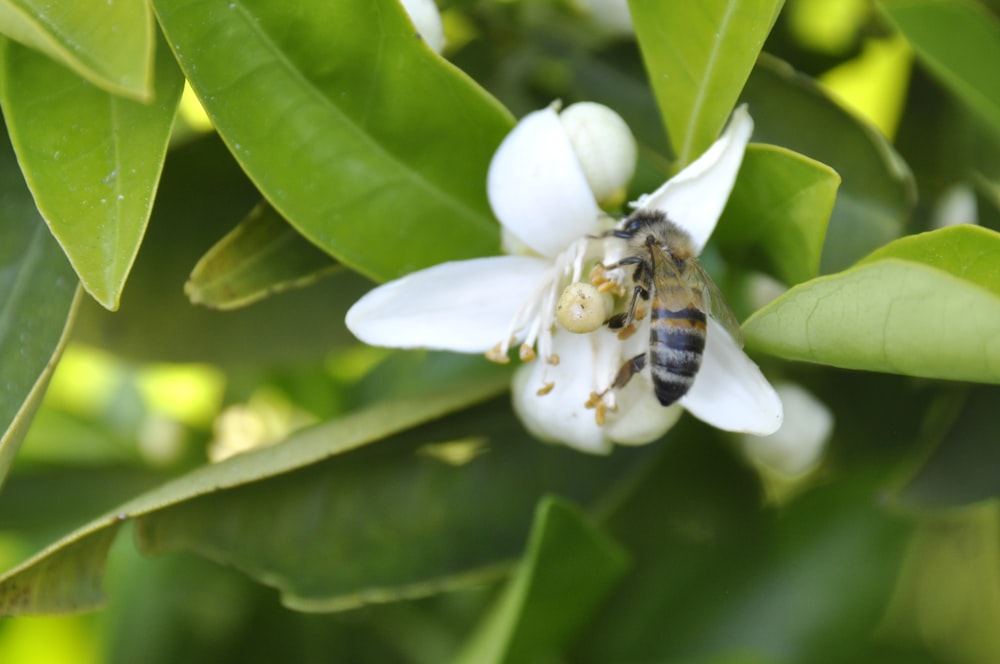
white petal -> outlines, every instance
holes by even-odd
[[[676,422],[684,411],[680,405],[665,407],[656,399],[652,382],[648,370],[632,378],[626,387],[620,390],[617,396],[618,411],[609,415],[605,428],[608,436],[617,443],[625,445],[639,445],[652,442],[662,437]]]
[[[597,205],[565,131],[555,111],[549,108],[526,115],[504,140],[493,157],[488,174],[487,186],[489,199],[495,215],[506,228],[537,253],[553,258],[574,240],[584,235],[600,233],[602,229],[600,223],[603,213]]]
[[[472,353],[483,352],[504,340],[512,319],[550,265],[546,259],[521,256],[497,256],[442,264],[416,272],[378,287],[365,295],[348,310],[345,321],[349,330],[362,341],[371,345],[401,348],[427,348]]]
[[[690,391],[680,401],[682,406],[701,420],[717,428],[728,431],[767,435],[779,430],[783,419],[782,403],[778,395],[757,367],[734,341],[720,324],[709,317],[705,352],[701,368]]]
[[[400,0],[403,6],[420,35],[431,49],[438,54],[442,53],[446,42],[441,14],[433,0]]]
[[[743,104],[735,110],[726,131],[706,152],[653,193],[643,197],[635,205],[640,208],[660,210],[689,233],[700,252],[712,234],[731,192],[753,129],[753,121]]]
[[[610,451],[611,443],[602,427],[597,425],[594,411],[584,406],[593,388],[594,372],[594,361],[599,343],[597,334],[574,334],[557,329],[553,336],[553,348],[560,358],[559,365],[548,364],[541,357],[519,368],[515,374],[512,390],[513,405],[522,422],[532,435],[544,441],[559,442],[586,452],[603,454]],[[546,383],[554,383],[552,390],[541,396],[536,393]]]
[[[787,383],[776,386],[786,413],[783,424],[778,431],[768,436],[744,435],[741,440],[743,451],[748,458],[790,476],[800,475],[816,464],[820,458],[833,427],[833,416],[828,408],[811,394],[796,384]]]

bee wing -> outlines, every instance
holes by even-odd
[[[701,288],[705,305],[705,311],[714,318],[727,330],[739,347],[743,347],[743,336],[740,324],[718,287],[700,264],[693,260],[687,263],[692,277]]]

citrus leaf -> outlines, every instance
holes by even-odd
[[[991,125],[994,131],[1000,136],[1000,79],[996,76],[995,63],[1000,61],[1000,21],[987,9],[978,3],[961,0],[882,0],[878,4],[890,21],[907,39],[920,59],[939,80]]]
[[[625,572],[628,560],[627,552],[575,506],[560,499],[545,497],[537,507],[527,552],[493,608],[485,617],[466,648],[452,661],[456,663],[484,664],[506,662],[546,662],[555,660],[591,617],[596,607]],[[574,600],[570,603],[565,601],[570,595]]]
[[[790,286],[818,275],[822,249],[830,213],[833,208],[840,179],[836,172],[824,165],[789,150],[773,146],[749,145],[737,180],[714,237],[723,245],[744,250],[751,245],[765,254],[776,276]]]
[[[97,607],[101,598],[93,592],[97,567],[102,567],[108,544],[121,522],[203,496],[282,474],[352,450],[483,400],[503,389],[507,382],[494,379],[418,398],[385,403],[295,434],[283,443],[232,457],[217,464],[201,467],[119,506],[68,535],[17,567],[0,576],[0,598],[8,598],[0,608],[0,616],[47,613],[69,606],[80,609]],[[264,531],[254,532],[270,540],[272,535]],[[76,573],[82,568],[86,570],[85,574]],[[57,596],[57,603],[48,600]]]
[[[152,11],[146,2],[60,3],[44,2],[40,0],[1,0],[0,5],[0,32],[57,60],[91,83],[114,95],[122,95],[138,101],[150,102],[154,94],[153,83],[155,36]]]
[[[935,378],[1000,384],[1000,233],[973,226],[958,226],[904,238],[886,246],[848,270],[798,285],[747,319],[744,330],[748,344],[777,356],[849,368]]]
[[[731,112],[783,4],[783,0],[707,0],[700,2],[661,2],[657,0],[632,0],[629,4],[635,30],[652,86],[680,167],[692,162],[716,139]]]
[[[6,39],[2,47],[2,78],[0,82],[0,101],[19,163],[40,211],[76,270],[85,289],[106,308],[116,310],[122,290],[146,228],[182,86],[180,73],[166,52],[158,60],[154,102],[148,105],[116,96],[98,88],[46,56]]]
[[[0,246],[0,483],[2,483],[23,440],[33,415],[41,400],[70,328],[77,300],[78,282],[58,245],[49,233],[38,213],[17,168],[13,153],[7,141],[3,140],[0,153],[0,237],[4,238]]]
[[[844,269],[874,249],[898,237],[915,201],[913,177],[905,163],[881,134],[871,126],[855,118],[828,97],[813,81],[775,58],[762,56],[752,74],[742,96],[755,120],[754,141],[780,145],[816,160],[834,169],[842,180],[830,219],[821,261],[821,273]]]
[[[293,228],[266,202],[262,202],[235,228],[211,248],[198,262],[183,289],[192,303],[222,310],[234,309],[253,303],[271,294],[306,285],[337,269],[337,264],[326,254],[307,241]]]
[[[499,233],[485,196],[486,171],[493,152],[513,123],[504,109],[466,76],[425,47],[398,3],[346,0],[335,3],[317,0],[298,3],[292,12],[286,4],[257,0],[156,0],[152,3],[181,65],[223,139],[267,200],[302,234],[348,266],[380,281],[447,260],[492,254],[499,250]]]

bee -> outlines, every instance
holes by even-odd
[[[611,385],[600,395],[592,395],[591,404],[612,389],[621,388],[648,365],[657,399],[664,407],[673,404],[689,391],[701,366],[706,340],[708,314],[717,319],[741,348],[743,340],[739,323],[715,284],[697,261],[695,245],[689,234],[659,211],[639,210],[628,217],[620,228],[608,232],[603,236],[620,238],[627,242],[629,255],[613,264],[602,266],[605,272],[621,267],[635,265],[632,275],[633,292],[626,310],[604,321],[610,329],[619,329],[619,338],[625,338],[634,331],[633,323],[647,314],[639,308],[639,301],[649,302],[650,329],[648,350],[626,361],[616,375]]]

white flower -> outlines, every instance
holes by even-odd
[[[441,14],[434,0],[401,0],[401,4],[421,36],[430,48],[438,54],[442,53],[446,43]]]
[[[596,202],[583,168],[557,112],[550,107],[527,115],[501,144],[491,163],[487,186],[492,209],[503,226],[504,246],[531,255],[509,255],[446,263],[417,272],[369,292],[347,312],[346,325],[359,339],[373,345],[485,353],[494,361],[506,361],[508,349],[520,345],[521,360],[533,360],[518,368],[513,381],[513,405],[527,428],[536,436],[592,452],[608,452],[612,443],[643,444],[661,437],[685,409],[718,429],[767,435],[778,429],[782,419],[781,400],[762,374],[720,324],[709,318],[704,361],[689,392],[674,406],[663,408],[655,397],[648,369],[638,374],[625,387],[606,394],[598,411],[605,416],[600,424],[589,396],[606,391],[624,361],[648,349],[648,319],[641,322],[639,332],[624,340],[604,325],[576,335],[556,324],[556,306],[566,286],[584,279],[586,269],[597,261],[607,266],[622,257],[626,243],[616,238],[598,237],[612,224]],[[642,196],[634,208],[661,211],[689,234],[698,252],[707,242],[730,194],[754,125],[744,106],[739,108],[722,137],[698,159],[650,195]],[[627,282],[628,276],[621,268],[608,276]],[[600,157],[602,149],[592,149],[593,156]]]

